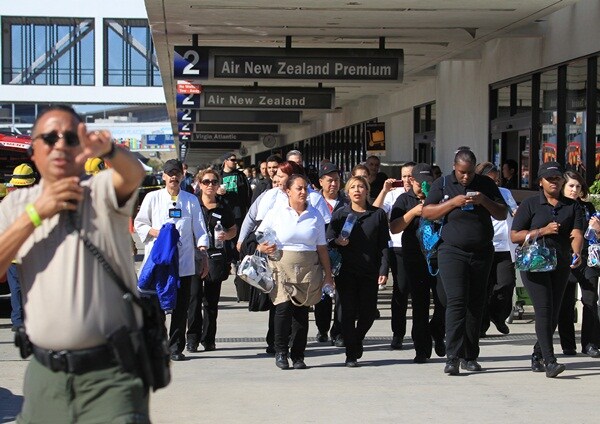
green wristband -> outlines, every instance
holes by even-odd
[[[41,226],[42,222],[42,220],[40,216],[32,203],[30,203],[26,205],[25,210],[29,218],[35,227],[37,227]]]

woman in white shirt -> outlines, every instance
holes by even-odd
[[[287,205],[274,208],[266,214],[257,231],[261,232],[270,229],[276,233],[278,244],[261,243],[256,249],[270,256],[278,250],[282,251],[280,260],[269,260],[277,284],[271,293],[271,298],[275,307],[274,330],[275,335],[276,365],[283,370],[289,368],[288,351],[292,360],[294,369],[306,369],[304,359],[308,330],[308,307],[320,302],[322,286],[326,284],[334,285],[325,238],[325,223],[320,213],[307,203],[308,191],[308,181],[304,175],[293,174],[286,181],[286,193],[289,199]]]

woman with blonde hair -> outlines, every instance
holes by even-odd
[[[375,318],[379,282],[387,280],[388,270],[387,252],[389,237],[387,214],[381,209],[368,204],[369,183],[362,177],[351,177],[346,184],[345,189],[351,203],[334,212],[326,234],[331,246],[338,248],[342,256],[342,264],[339,274],[336,278],[336,285],[339,295],[342,319],[342,332],[345,343],[347,367],[357,367],[363,352],[363,341]],[[347,218],[351,213],[357,218],[349,237],[342,237],[342,229]]]

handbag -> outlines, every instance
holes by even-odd
[[[74,224],[74,214],[70,214],[71,223],[86,248],[98,261],[107,273],[124,294],[123,298],[130,306],[130,326],[129,335],[136,359],[136,373],[148,387],[152,387],[153,391],[166,387],[171,382],[170,359],[170,354],[166,329],[162,312],[156,296],[150,296],[138,297],[131,291],[98,249]],[[133,311],[134,304],[142,310],[143,323],[139,329]]]
[[[588,247],[588,254],[587,265],[590,267],[600,267],[600,243],[591,243]]]
[[[544,239],[542,237],[542,244],[537,243],[537,235],[530,244],[530,236],[528,233],[523,244],[515,249],[515,268],[520,271],[539,272],[546,272],[555,270],[557,263],[557,255],[555,249],[546,247]]]
[[[257,250],[254,254],[245,256],[242,260],[238,268],[237,275],[244,281],[260,290],[264,293],[268,293],[272,291],[275,286],[271,270],[268,265],[266,258]]]

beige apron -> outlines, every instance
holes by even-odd
[[[313,251],[293,251],[283,250],[281,259],[278,261],[269,260],[269,264],[273,271],[273,276],[276,282],[274,289],[269,294],[274,305],[289,301],[298,306],[312,306],[318,303],[321,299],[322,293],[321,293],[324,274],[317,252]]]

